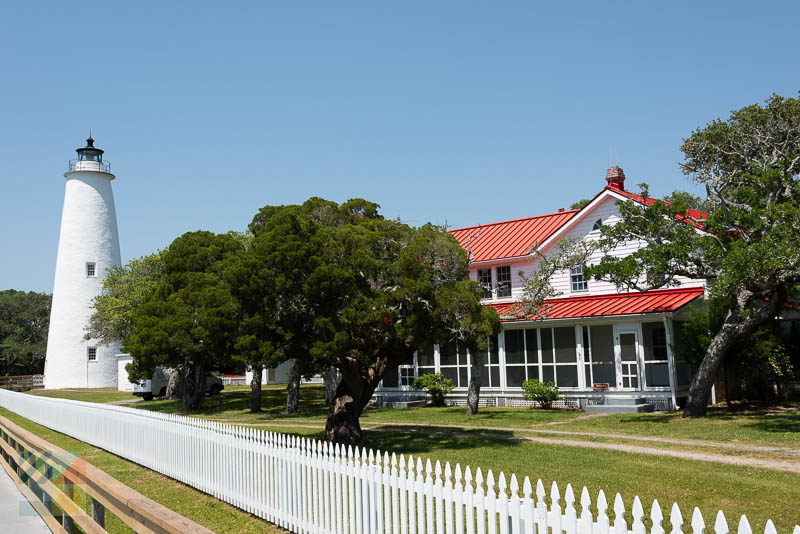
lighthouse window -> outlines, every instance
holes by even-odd
[[[96,361],[97,351],[96,347],[88,347],[87,350],[87,356],[89,361]]]
[[[95,277],[96,275],[96,265],[94,262],[90,262],[86,264],[86,276],[89,277]]]

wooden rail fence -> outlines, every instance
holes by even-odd
[[[77,533],[76,527],[86,534],[105,534],[105,515],[108,510],[138,534],[176,534],[181,533],[214,534],[209,530],[193,522],[140,494],[89,463],[23,429],[6,418],[0,416],[0,465],[42,518],[53,533]],[[76,486],[86,493],[91,501],[89,514],[74,500]]]
[[[43,379],[43,375],[21,375],[17,376],[0,376],[0,388],[18,391],[26,391],[32,389],[42,389],[44,386]]]

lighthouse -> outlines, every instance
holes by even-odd
[[[92,312],[92,301],[101,291],[108,267],[121,265],[120,250],[112,184],[115,177],[110,171],[110,164],[102,159],[104,151],[94,146],[91,136],[86,141],[86,146],[76,150],[78,158],[69,162],[68,171],[64,174],[66,185],[62,215],[44,374],[44,383],[46,389],[110,387],[117,386],[117,356],[120,348],[119,343],[104,345],[92,339],[85,339],[86,327]]]

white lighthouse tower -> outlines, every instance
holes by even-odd
[[[119,342],[107,346],[85,338],[85,329],[92,312],[92,299],[100,293],[107,268],[121,265],[120,250],[114,200],[111,183],[116,177],[110,173],[110,164],[103,161],[103,150],[94,147],[94,141],[90,136],[85,147],[77,149],[78,159],[70,161],[68,171],[64,175],[67,181],[62,216],[44,375],[44,384],[47,389],[70,388],[111,387],[117,385],[117,363],[116,356],[119,352]]]

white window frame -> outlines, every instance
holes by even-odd
[[[97,360],[97,347],[87,347],[87,361],[92,362],[96,362]]]
[[[96,278],[97,276],[97,266],[96,262],[86,262],[85,271],[87,279],[88,278]],[[90,267],[91,269],[91,275],[90,272]]]
[[[513,291],[511,269],[511,265],[502,265],[495,268],[495,293],[497,298],[511,298],[513,295]],[[500,273],[500,269],[508,269],[508,279],[503,281],[501,286]],[[501,288],[504,288],[507,287],[508,294],[501,294]]]
[[[491,268],[481,269],[479,268],[477,271],[477,280],[481,287],[482,291],[482,298],[487,299],[491,299],[494,294],[493,287],[492,270]],[[483,279],[483,274],[488,274],[488,282]]]
[[[580,265],[570,269],[570,285],[572,293],[581,293],[589,291],[588,282],[584,276],[584,271],[585,265]]]

